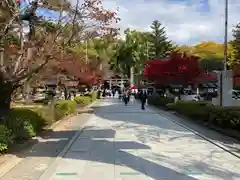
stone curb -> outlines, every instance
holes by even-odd
[[[54,172],[58,164],[61,160],[66,154],[72,145],[79,136],[80,136],[84,129],[84,125],[78,132],[77,131],[73,137],[65,147],[59,154],[55,159],[50,165],[42,174],[38,179],[39,180],[44,180],[48,179],[52,176],[52,172]],[[90,107],[97,102],[97,100],[87,106],[85,107],[88,108]],[[91,120],[91,117],[90,118]]]
[[[199,122],[197,121],[195,121],[193,122],[193,120],[185,116],[174,111],[174,114],[181,118],[188,120],[196,124],[201,126],[204,127],[205,127],[218,132],[224,135],[235,139],[240,140],[240,136],[236,135],[235,135],[231,133],[226,132],[220,128],[213,126],[215,125],[207,124],[201,124],[199,120]]]
[[[38,179],[39,180],[44,180],[49,179],[54,171],[58,164],[64,156],[75,141],[81,134],[84,129],[84,126],[83,128],[76,132],[75,134],[69,142],[59,154],[55,159],[49,166],[41,175]]]
[[[191,128],[190,128],[183,124],[166,115],[167,114],[160,114],[164,117],[176,124],[190,131],[196,135],[207,141],[212,144],[227,152],[232,155],[240,159],[240,155],[234,152],[233,152],[227,148],[227,147],[220,143],[215,142],[202,134]],[[151,105],[147,108],[151,110],[153,110],[150,108],[154,108],[158,109],[160,107],[156,107],[152,105]],[[175,116],[182,118],[182,117],[179,116],[175,114]],[[166,111],[164,110],[160,108],[162,111]],[[161,113],[157,112],[155,113],[159,114]]]

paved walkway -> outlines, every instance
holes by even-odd
[[[149,109],[142,111],[139,104],[136,103],[125,106],[116,99],[106,99],[94,105],[96,112],[86,124],[84,129],[69,148],[63,157],[58,159],[45,173],[40,179],[48,180],[140,180],[149,180],[151,179],[160,180],[240,180],[240,159],[237,158],[180,126],[174,123],[170,120],[156,113]]]

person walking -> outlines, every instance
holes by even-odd
[[[125,91],[123,95],[123,100],[125,104],[125,107],[128,103],[128,92]]]
[[[118,91],[118,99],[120,99],[121,101],[122,96],[122,92],[120,88]]]
[[[112,94],[114,99],[116,93],[116,89],[112,89]]]
[[[147,99],[147,94],[146,90],[141,90],[140,95],[141,105],[141,109],[144,110],[145,110],[145,106]]]

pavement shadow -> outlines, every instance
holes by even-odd
[[[168,140],[175,140],[195,135],[184,128],[170,121],[169,119],[172,119],[192,129],[196,132],[203,135],[211,140],[219,142],[227,147],[231,151],[240,154],[240,141],[231,137],[222,134],[206,127],[182,118],[170,112],[166,111],[150,106],[144,111],[139,108],[141,108],[140,103],[136,101],[132,103],[130,102],[126,107],[120,100],[114,99],[111,106],[108,99],[104,99],[106,106],[93,106],[96,116],[108,119],[112,121],[117,121],[122,122],[122,128],[133,128],[137,129],[138,125],[142,125],[153,126],[157,127],[159,133],[153,128],[148,128],[149,138],[157,141],[160,135],[164,132],[164,134],[173,132],[178,133],[178,136]],[[140,130],[142,128],[139,128],[139,136],[145,132]],[[195,138],[201,138],[197,136]]]
[[[111,164],[117,166],[126,167],[140,174],[134,174],[137,175],[144,174],[153,179],[159,180],[163,180],[167,179],[171,180],[175,179],[182,180],[197,180],[183,173],[178,172],[170,168],[161,165],[143,158],[133,153],[139,150],[151,151],[150,147],[144,144],[138,142],[132,141],[118,141],[114,139],[116,133],[114,129],[97,129],[94,127],[90,127],[83,130],[80,135],[75,141],[69,148],[67,153],[63,156],[60,164],[64,164],[70,161],[68,159],[80,160],[84,160],[99,163],[107,164]],[[18,171],[24,174],[30,170],[24,167],[32,167],[37,166],[39,162],[35,160],[35,164],[32,163],[30,159],[31,157],[35,158],[44,157],[57,157],[60,152],[63,148],[68,143],[70,138],[77,132],[75,131],[60,131],[56,132],[52,131],[48,131],[42,140],[35,145],[29,150],[16,155],[22,158],[28,158],[19,164],[21,165],[16,167],[2,178],[7,179],[14,176],[14,170]],[[43,173],[45,171],[40,172],[38,169],[38,173]],[[121,172],[119,172],[119,176],[121,176]],[[129,175],[134,179],[133,175]],[[31,171],[34,172],[33,168]]]
[[[145,142],[152,141],[159,142],[162,135],[171,135],[175,134],[175,136],[172,140],[191,136],[195,136],[194,133],[188,131],[184,128],[170,121],[166,118],[161,116],[155,112],[148,109],[143,111],[139,103],[133,102],[135,103],[130,103],[126,106],[119,100],[113,100],[115,101],[112,105],[102,106],[92,106],[91,108],[95,110],[95,115],[101,119],[106,119],[110,121],[114,122],[112,128],[116,129],[117,131],[122,129],[123,130],[127,130],[133,132],[138,138],[142,143],[147,143]]]
[[[105,100],[105,104],[101,107],[97,106],[91,108],[95,109],[97,118],[103,118],[113,122],[113,126],[102,129],[98,126],[93,125],[83,130],[81,134],[69,148],[69,149],[62,159],[62,163],[69,159],[80,160],[85,160],[100,163],[111,164],[117,166],[122,166],[127,167],[142,174],[146,174],[153,179],[160,180],[197,180],[185,172],[180,173],[165,165],[161,165],[161,161],[165,162],[169,161],[169,164],[176,167],[176,161],[169,159],[169,157],[165,157],[157,154],[150,159],[141,155],[141,151],[145,151],[149,154],[153,154],[151,151],[151,147],[147,145],[147,142],[152,141],[156,142],[160,140],[161,134],[177,134],[175,138],[182,138],[194,135],[186,131],[185,129],[177,125],[173,125],[168,119],[160,117],[159,115],[150,110],[142,111],[139,106],[130,103],[128,106],[125,106],[117,100],[113,104],[109,103],[109,100]],[[16,171],[21,172],[21,174],[25,174],[30,170],[25,167],[34,167],[39,165],[39,163],[36,159],[40,157],[57,157],[59,154],[78,130],[69,129],[71,130],[59,131],[47,131],[35,145],[26,151],[19,153],[12,153],[17,156],[25,159],[16,167],[7,174],[1,179],[11,179],[11,177],[16,177]],[[122,129],[129,131],[134,131],[139,141],[135,141],[120,139],[116,139],[116,133]],[[180,169],[186,168],[189,169],[192,167],[200,168],[201,162],[189,162],[189,166],[181,165],[181,163],[177,163]],[[221,179],[225,171],[219,169],[213,174]],[[227,175],[233,179],[240,176],[237,173],[227,172]],[[204,172],[207,174],[212,171],[211,167],[206,165]],[[40,175],[42,173],[47,169],[37,170]],[[30,171],[33,172],[34,168]]]
[[[230,137],[207,127],[203,125],[200,125],[200,123],[197,123],[190,120],[185,119],[179,116],[174,113],[153,107],[150,108],[161,114],[168,117],[168,118],[173,119],[178,122],[192,129],[198,133],[203,135],[211,140],[219,142],[225,146],[230,150],[233,152],[239,153],[240,156],[240,142],[238,139],[231,137]]]

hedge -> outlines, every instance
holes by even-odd
[[[74,99],[76,103],[82,106],[84,106],[89,105],[92,101],[91,97],[89,96],[76,96],[78,97],[74,97],[76,98]]]
[[[69,100],[58,100],[60,101],[56,101],[55,104],[55,119],[58,120],[75,112],[76,111],[76,107],[77,103],[75,101]]]
[[[27,107],[15,108],[11,109],[10,114],[9,114],[7,123],[3,125],[0,125],[0,153],[5,151],[7,150],[10,143],[15,142],[19,140],[25,140],[30,138],[36,136],[37,132],[41,131],[46,124],[52,123],[52,118],[50,108],[47,106],[43,107],[37,107],[25,108]],[[76,108],[76,102],[74,101],[69,100],[65,101],[66,100],[55,101],[55,120],[58,120],[70,114],[75,112]]]
[[[232,129],[236,130],[240,132],[240,114],[239,109],[233,108],[227,108],[215,106],[208,105],[208,104],[204,102],[185,101],[178,101],[176,104],[174,103],[167,104],[167,108],[171,110],[174,110],[179,113],[184,115],[184,116],[188,117],[193,120],[200,120],[205,123],[206,123],[225,129]]]
[[[84,96],[78,96],[74,98],[76,99],[73,99],[77,102],[76,103],[82,106],[86,106],[89,105],[89,104],[97,99],[97,92],[93,91],[95,92],[92,92]]]
[[[92,101],[95,101],[97,98],[97,92],[95,91],[91,93],[91,97]]]
[[[201,119],[206,117],[207,115],[207,103],[203,101],[177,101],[177,103],[172,103],[166,104],[166,107],[170,110],[174,110],[182,114],[192,118],[196,118]]]
[[[53,120],[58,120],[75,112],[76,111],[77,103],[84,106],[89,104],[96,99],[96,93],[94,92],[88,96],[84,96],[76,97],[75,101],[69,100],[60,100],[56,101],[54,105],[55,111],[55,119],[52,118],[51,108],[49,106],[37,107],[31,107],[29,108],[25,107],[15,108],[11,109],[9,114],[7,123],[3,125],[0,125],[0,153],[7,150],[10,143],[15,142],[19,140],[25,140],[30,138],[36,136],[37,132],[41,131],[45,125],[49,124],[53,122]]]
[[[168,103],[172,103],[174,102],[174,98],[167,97],[157,96],[149,96],[148,99],[148,104],[151,104],[155,106],[159,106],[165,108]]]
[[[8,146],[11,142],[12,140],[11,131],[4,125],[0,125],[0,152],[3,152],[8,150]]]
[[[14,108],[13,110],[12,108],[9,116],[8,119],[6,126],[10,129],[11,129],[12,133],[14,139],[27,139],[36,135],[37,132],[42,129],[42,128],[45,124],[46,120],[35,112],[29,109],[25,108]]]

